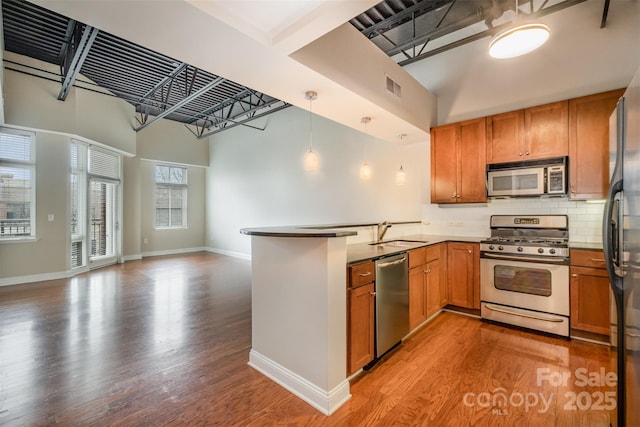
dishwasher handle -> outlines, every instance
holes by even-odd
[[[379,263],[377,265],[378,268],[384,268],[393,266],[398,265],[404,263],[407,258],[405,255],[403,258],[393,261],[389,262]]]

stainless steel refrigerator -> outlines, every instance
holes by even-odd
[[[612,415],[612,425],[625,426],[640,426],[640,71],[639,69],[623,97],[619,101],[610,123],[611,137],[611,181],[604,213],[603,230],[604,253],[616,308],[612,308],[612,319],[611,336],[612,352],[615,356],[618,380],[617,399],[617,410]]]

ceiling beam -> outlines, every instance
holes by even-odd
[[[67,68],[63,66],[63,76],[64,76],[61,89],[57,99],[62,101],[66,100],[69,92],[74,83],[79,72],[90,50],[92,45],[96,38],[99,31],[98,29],[90,26],[85,26],[79,43],[74,47],[74,43],[70,43],[68,44],[64,60],[64,64],[69,64]],[[70,56],[73,56],[70,62],[67,61]],[[73,36],[77,38],[77,33]]]
[[[177,110],[210,90],[219,85],[225,81],[225,78],[219,77],[209,82],[209,83],[190,95],[184,98],[180,101],[153,118],[150,122],[149,120],[134,130],[137,132],[163,118]]]

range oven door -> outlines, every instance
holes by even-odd
[[[504,259],[490,259],[491,254],[483,254],[481,261],[481,317],[485,319],[514,325],[563,336],[569,336],[569,267],[564,260],[558,259],[560,265],[522,260]]]

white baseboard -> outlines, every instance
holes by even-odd
[[[249,365],[289,391],[302,399],[321,412],[326,415],[330,415],[334,412],[351,397],[349,383],[347,378],[332,390],[325,390],[312,383],[252,349],[249,356]]]
[[[130,255],[122,256],[120,262],[122,263],[130,261],[141,260],[142,258],[142,254],[133,254],[135,255]]]
[[[250,261],[252,257],[248,254],[221,249],[217,248],[208,247],[207,246],[206,251],[214,253],[216,253],[229,256],[246,260]]]
[[[5,286],[15,285],[36,282],[52,280],[56,280],[71,277],[77,273],[74,271],[64,271],[60,272],[46,273],[38,274],[21,276],[17,276],[5,278],[0,278],[0,287]]]
[[[193,248],[186,248],[166,250],[154,251],[142,252],[141,256],[142,258],[155,256],[172,255],[189,253],[198,252],[202,252],[208,249],[204,247],[195,247]]]

